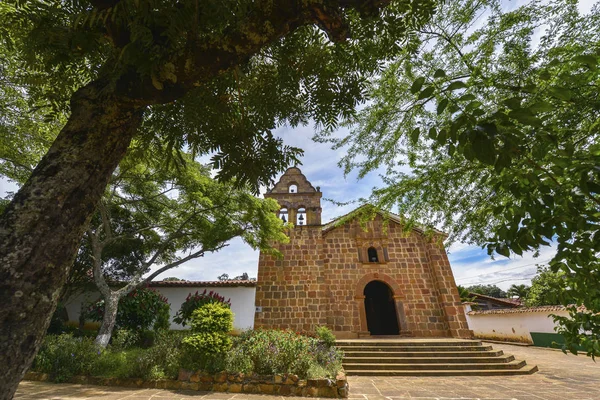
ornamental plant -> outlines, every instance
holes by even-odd
[[[230,309],[231,303],[230,299],[225,300],[224,297],[213,291],[207,292],[206,288],[201,294],[196,290],[195,294],[189,293],[185,301],[181,306],[180,310],[178,311],[173,319],[174,322],[183,326],[186,326],[190,320],[193,312],[197,309],[206,304],[213,303],[219,303]]]
[[[311,378],[334,377],[341,369],[342,352],[334,346],[329,346],[324,338],[320,340],[292,330],[268,330],[258,329],[243,333],[240,337],[236,338],[232,349],[228,354],[226,369],[231,372],[256,373],[262,375],[269,375],[291,373],[297,375],[303,379]],[[321,336],[328,336],[322,328],[319,330]]]
[[[154,289],[146,287],[134,290],[120,300],[119,303],[116,321],[116,327],[119,329],[124,329],[140,331],[146,331],[152,329],[156,331],[161,330],[169,329],[169,315],[170,307],[167,298]],[[104,313],[104,300],[102,299],[92,304],[86,313],[86,317],[94,321],[101,321]]]
[[[183,351],[182,366],[187,369],[198,370],[198,369],[210,372],[215,372],[223,368],[227,352],[231,347],[232,343],[229,333],[233,328],[233,314],[228,305],[222,302],[205,303],[204,305],[192,312],[191,321],[191,329],[193,334],[183,339],[182,343],[183,347]]]

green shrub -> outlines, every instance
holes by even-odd
[[[201,369],[210,372],[215,372],[224,368],[226,355],[227,351],[231,348],[232,342],[228,334],[233,327],[233,314],[227,305],[219,303],[208,303],[203,305],[192,313],[191,322],[192,330],[193,334],[187,337],[182,340],[183,348],[182,367],[193,370]]]
[[[199,294],[197,290],[195,294],[189,293],[184,303],[183,302],[179,311],[178,311],[173,319],[174,322],[183,326],[186,326],[192,317],[192,313],[197,309],[206,304],[213,303],[218,303],[230,308],[231,303],[229,299],[228,300],[213,291],[207,292],[206,288],[203,293]]]
[[[111,346],[114,351],[120,351],[128,349],[138,345],[140,341],[140,336],[138,332],[127,329],[118,329],[113,333],[111,341]]]
[[[229,333],[233,328],[233,313],[227,306],[217,303],[207,303],[196,310],[192,313],[191,326],[192,332],[197,333],[201,332],[212,333],[216,332]]]
[[[320,326],[316,328],[316,332],[319,339],[322,342],[329,347],[333,347],[336,343],[336,339],[334,334],[333,334],[331,330],[324,326]]]
[[[141,288],[133,291],[119,301],[116,323],[117,329],[126,329],[140,331],[146,331],[151,329],[158,330],[169,329],[169,318],[170,306],[166,298],[154,289],[148,288]],[[94,321],[102,321],[104,310],[104,300],[102,299],[90,306],[85,314],[86,317]]]
[[[101,355],[101,349],[95,345],[93,339],[84,337],[74,337],[70,334],[63,334],[59,335],[47,335],[40,349],[32,367],[33,371],[48,373],[54,382],[63,382],[76,375],[90,375],[94,368],[94,364],[97,362]]]
[[[234,340],[234,345],[227,358],[227,370],[231,372],[241,372],[248,373],[253,372],[263,375],[290,373],[296,374],[302,378],[325,377],[335,377],[341,368],[342,353],[334,347],[330,347],[316,339],[288,330],[283,331],[277,330],[256,330],[246,332]]]
[[[127,340],[133,340],[129,332],[121,331],[122,343],[114,344],[103,350],[95,346],[91,338],[75,338],[70,335],[48,335],[45,340],[31,368],[35,371],[49,373],[52,380],[56,382],[63,382],[76,375],[151,379],[176,378],[181,362],[181,354],[180,350],[183,334],[178,332],[160,331],[156,333],[153,347],[146,349],[128,347]]]

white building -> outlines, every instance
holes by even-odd
[[[151,282],[149,287],[155,289],[168,299],[170,306],[170,315],[171,329],[176,330],[186,329],[190,326],[183,327],[173,322],[173,318],[190,293],[212,291],[231,301],[231,309],[234,314],[234,330],[241,331],[253,328],[254,321],[256,281],[251,281],[233,280],[229,281],[165,281]],[[69,321],[78,322],[82,307],[84,307],[100,298],[99,292],[86,292],[71,299],[66,305]]]

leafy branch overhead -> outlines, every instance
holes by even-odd
[[[212,162],[223,179],[235,177],[240,184],[267,185],[276,173],[297,162],[303,150],[288,146],[271,134],[272,129],[284,123],[293,125],[306,124],[312,119],[325,129],[337,127],[340,118],[350,115],[365,95],[365,77],[377,71],[380,61],[401,48],[400,38],[413,26],[426,19],[433,10],[433,1],[420,2],[417,8],[408,0],[398,1],[389,7],[379,28],[373,21],[388,0],[360,0],[291,2],[287,0],[246,2],[186,1],[161,3],[159,11],[154,1],[134,0],[64,2],[61,6],[37,2],[7,2],[0,9],[4,27],[0,39],[7,49],[20,49],[13,62],[20,65],[32,65],[31,70],[13,71],[14,82],[29,92],[27,101],[43,105],[51,121],[69,113],[71,97],[78,88],[92,81],[100,81],[100,92],[117,95],[128,106],[153,108],[145,116],[140,135],[149,145],[165,141],[174,149],[188,148],[195,154],[214,154]],[[352,31],[355,37],[370,37],[368,47],[355,40],[348,40]]]
[[[354,129],[349,136],[337,142],[337,146],[349,146],[349,154],[341,162],[346,171],[358,168],[360,175],[385,167],[384,187],[374,190],[373,199],[386,208],[398,206],[401,214],[449,231],[452,239],[485,246],[490,255],[519,255],[556,242],[559,250],[549,265],[553,271],[564,271],[571,297],[592,312],[600,312],[600,241],[598,235],[600,223],[600,139],[598,112],[600,105],[598,94],[600,54],[600,7],[596,4],[588,14],[580,15],[576,4],[570,1],[532,2],[506,13],[499,1],[464,0],[445,4],[431,21],[421,28],[413,46],[391,63],[382,75],[372,81],[373,102],[351,121]],[[600,336],[588,342],[599,344]]]

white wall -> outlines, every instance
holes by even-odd
[[[173,323],[172,318],[180,308],[182,303],[184,302],[189,293],[194,293],[197,291],[201,294],[206,288],[207,292],[214,291],[226,299],[231,299],[231,309],[234,314],[234,329],[239,330],[253,329],[255,306],[255,287],[235,286],[237,287],[159,287],[155,289],[165,296],[168,300],[170,304],[171,320],[171,329],[177,330],[189,328],[189,326],[183,327],[180,325]]]
[[[475,312],[469,313],[471,306],[465,306],[465,314],[469,328],[473,331],[476,338],[484,339],[513,341],[525,343],[534,343],[529,332],[556,333],[554,329],[555,324],[550,314],[564,316],[568,316],[568,311],[564,310],[545,310],[541,307],[528,311],[521,309],[516,309],[520,312],[507,312],[504,310],[495,310],[491,312],[479,313]]]
[[[179,309],[189,293],[203,292],[206,288],[207,292],[214,291],[226,299],[231,299],[231,309],[234,314],[234,329],[239,331],[253,328],[255,308],[255,287],[239,286],[231,287],[155,287],[155,289],[167,298],[170,305],[170,315],[171,329],[175,330],[188,329],[189,325],[185,327],[174,323],[172,319]],[[88,292],[75,297],[64,306],[66,306],[70,321],[78,322],[82,303],[86,305],[96,300],[101,296],[96,292]]]

